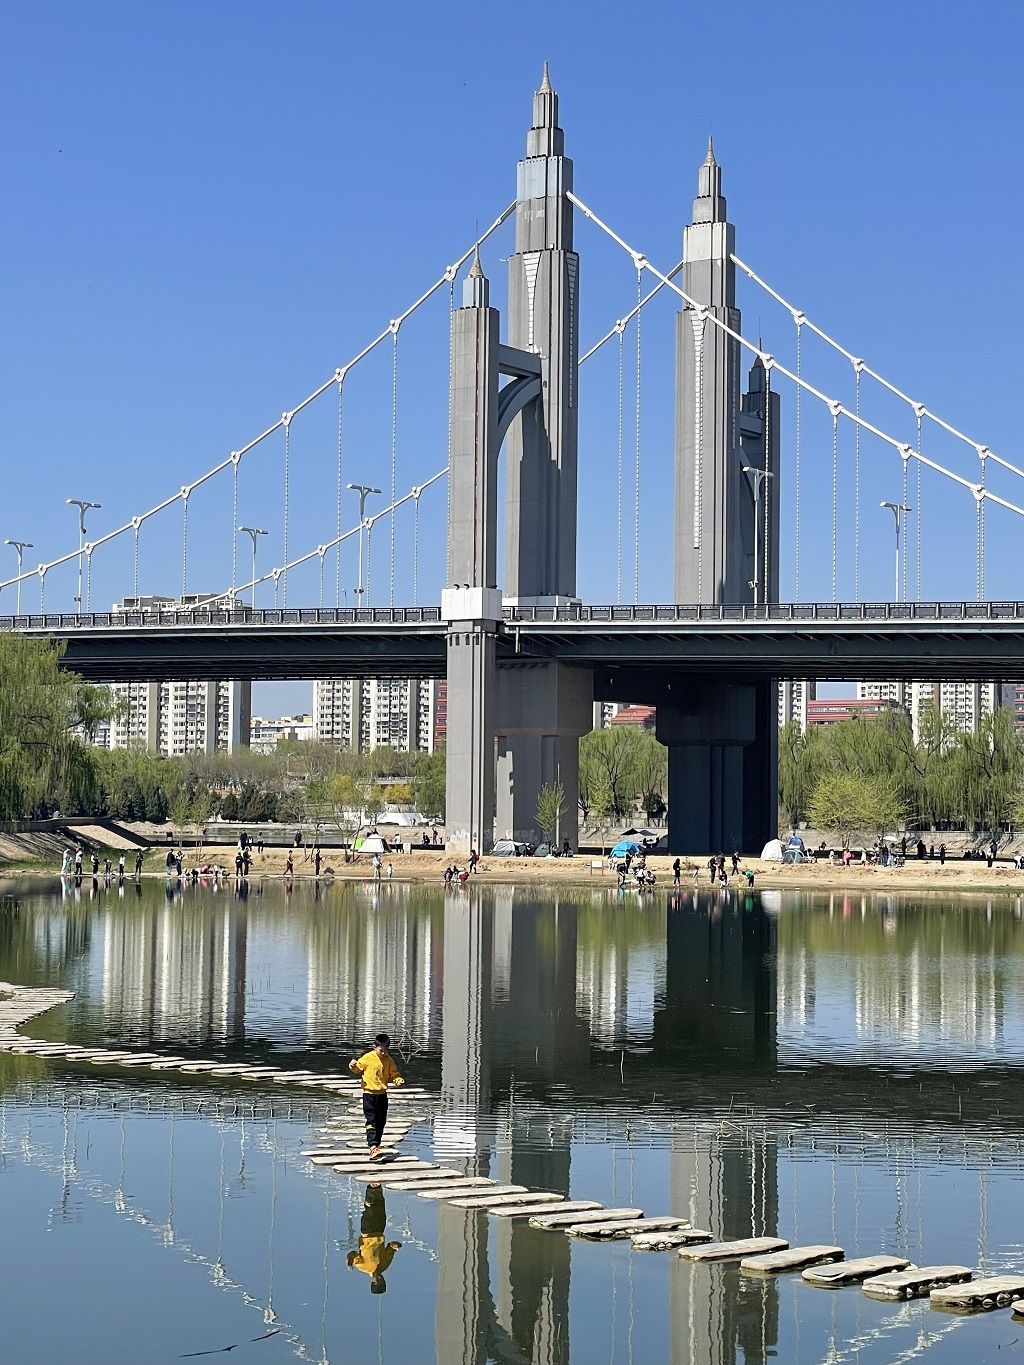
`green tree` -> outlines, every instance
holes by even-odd
[[[77,675],[60,669],[64,646],[7,633],[0,640],[0,819],[28,818],[42,803],[52,808],[92,810],[100,795],[96,754],[79,732],[96,726],[103,717],[113,714],[114,706],[108,690],[86,685]]]
[[[828,771],[819,777],[811,794],[808,806],[809,818],[816,827],[831,831],[841,838],[844,847],[850,846],[854,840],[871,834],[876,836],[901,828],[906,820],[907,807],[896,780],[890,777],[870,777],[847,771]]]
[[[543,784],[538,794],[536,808],[536,820],[538,828],[550,844],[555,839],[558,833],[561,816],[564,810],[565,790],[562,783],[558,782],[553,784]]]
[[[413,780],[414,799],[417,807],[427,820],[443,821],[445,817],[446,785],[446,757],[443,750],[433,754],[419,755]]]

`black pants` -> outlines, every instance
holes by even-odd
[[[373,1148],[381,1145],[388,1112],[388,1096],[386,1092],[378,1093],[364,1092],[362,1098],[363,1109],[368,1147]]]

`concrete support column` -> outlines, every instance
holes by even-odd
[[[448,712],[446,750],[446,810],[447,848],[463,856],[488,849],[493,841],[495,798],[494,726],[496,665],[495,660],[497,622],[500,615],[500,594],[495,590],[470,590],[442,593],[443,611],[458,611],[451,600],[471,596],[490,603],[477,608],[477,614],[450,619],[447,641]]]
[[[713,678],[692,680],[675,689],[671,705],[658,704],[656,737],[669,748],[668,843],[671,852],[702,854],[739,852],[756,856],[776,828],[775,770],[777,742],[777,722],[774,686],[770,679],[738,683]]]
[[[565,793],[563,811],[556,837],[559,842],[567,838],[575,850],[578,837],[579,738],[593,727],[593,676],[590,670],[573,668],[548,660],[521,667],[501,668],[498,672],[497,812],[495,826],[499,837],[536,839],[536,801],[542,786],[561,784]]]

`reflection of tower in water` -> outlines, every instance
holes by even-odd
[[[668,915],[666,1007],[656,1022],[656,1047],[662,1059],[697,1073],[775,1069],[775,921],[762,910],[758,900],[745,897],[702,903],[682,896]],[[674,1136],[670,1159],[671,1209],[718,1237],[735,1238],[776,1233],[778,1220],[777,1145],[775,1135],[740,1118],[745,1096],[736,1093],[737,1117],[725,1126],[716,1120],[693,1126],[692,1134]],[[699,1365],[726,1365],[736,1359],[760,1360],[777,1339],[777,1291],[773,1283],[741,1277],[737,1286],[727,1277],[679,1262],[672,1267],[670,1304],[672,1357]]]
[[[557,1190],[568,1190],[570,1122],[517,1133],[514,1144],[497,1144],[498,1115],[492,1113],[492,1079],[496,1068],[540,1068],[545,1077],[566,1076],[580,1060],[575,1053],[575,910],[521,902],[513,888],[499,888],[485,898],[474,888],[446,918],[444,929],[444,1040],[442,1052],[442,1089],[451,1115],[435,1128],[440,1143],[477,1154],[474,1169],[508,1183]],[[535,1359],[547,1365],[559,1365],[568,1358],[569,1239],[547,1236],[514,1221],[489,1226],[487,1216],[443,1206],[438,1210],[438,1302],[435,1321],[436,1359],[463,1365],[489,1359]],[[518,1124],[513,1090],[504,1124]],[[495,1252],[493,1268],[488,1253],[488,1234]]]

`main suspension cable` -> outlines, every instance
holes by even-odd
[[[398,346],[400,325],[396,320],[393,324],[392,369],[391,453],[391,501],[393,506],[397,496],[397,433],[398,411]],[[390,561],[389,606],[394,607],[396,536],[396,518],[392,512],[390,524]]]
[[[619,340],[618,349],[618,401],[616,467],[616,604],[621,605],[622,535],[623,495],[624,400],[624,339],[625,323],[621,320],[617,323]]]

